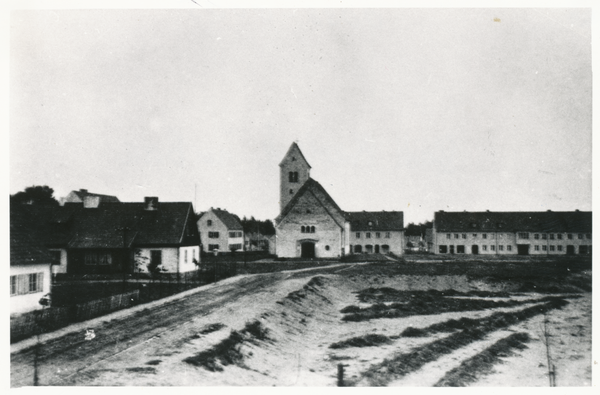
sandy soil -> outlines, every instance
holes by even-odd
[[[330,344],[353,337],[373,333],[396,336],[409,326],[423,327],[450,319],[463,317],[480,318],[498,312],[524,308],[520,307],[481,311],[459,312],[391,319],[377,319],[360,322],[344,322],[340,311],[343,307],[359,304],[355,292],[370,287],[390,287],[402,290],[452,289],[465,292],[472,290],[500,291],[501,286],[489,286],[483,282],[469,282],[466,276],[356,276],[346,277],[341,274],[322,275],[324,285],[295,301],[285,296],[303,288],[314,274],[309,274],[304,278],[272,276],[270,281],[256,281],[243,293],[236,293],[236,298],[224,298],[218,308],[187,312],[189,319],[125,348],[114,345],[114,352],[101,359],[90,360],[57,383],[61,385],[111,385],[146,386],[150,385],[207,386],[219,385],[240,386],[336,386],[338,365],[343,362],[346,378],[355,379],[372,365],[400,352],[409,352],[412,348],[449,335],[442,333],[423,338],[398,338],[391,343],[376,347],[329,349]],[[531,338],[527,348],[495,365],[493,373],[479,378],[472,386],[548,386],[547,356],[541,329],[544,317],[537,316],[527,321],[490,334],[483,339],[446,355],[414,372],[391,382],[390,386],[432,386],[448,371],[488,347],[496,341],[515,332],[528,332]],[[556,366],[558,386],[591,386],[591,294],[585,294],[579,299],[570,299],[570,305],[560,310],[554,310],[548,315],[552,364]],[[211,347],[252,320],[259,320],[268,330],[269,341],[244,342],[239,349],[244,357],[242,364],[223,366],[222,372],[214,372],[186,363],[185,359]],[[220,330],[204,335],[199,333],[209,325],[217,323],[225,325]],[[545,294],[514,295],[514,299],[542,298]],[[45,369],[55,369],[54,375],[60,375],[61,363],[56,363]],[[18,358],[13,360],[12,369],[20,367]]]

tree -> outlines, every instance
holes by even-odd
[[[59,204],[57,200],[53,197],[54,190],[48,186],[44,185],[45,186],[33,186],[25,188],[25,190],[10,196],[10,204],[21,204],[44,205],[51,205],[55,206]]]
[[[427,222],[417,224],[411,223],[408,224],[405,231],[405,235],[410,236],[424,236],[427,228],[431,228],[434,226],[433,225],[432,221],[425,221]]]

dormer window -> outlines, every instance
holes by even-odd
[[[373,222],[371,221],[369,221],[368,224],[368,226],[373,226]]]

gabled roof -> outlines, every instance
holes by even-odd
[[[116,196],[99,194],[95,193],[88,192],[86,189],[81,189],[78,191],[72,191],[73,195],[74,194],[83,201],[86,196],[91,197],[99,197],[101,202],[110,203],[116,203],[120,202],[118,198]]]
[[[226,210],[218,209],[211,208],[211,210],[221,221],[226,226],[228,230],[243,230],[243,227],[238,217],[234,214],[230,213]],[[207,213],[203,213],[201,217]]]
[[[435,227],[438,232],[464,231],[514,232],[573,232],[590,233],[592,229],[592,213],[579,211],[563,212],[546,211],[542,212],[451,212],[439,211],[435,213],[434,220]]]
[[[293,142],[288,150],[286,154],[278,166],[282,166],[286,158],[291,155],[295,152],[297,152],[304,161],[309,168],[311,168],[311,167],[306,159],[303,154],[296,142]]]
[[[276,223],[280,223],[293,208],[304,193],[308,192],[312,192],[315,197],[320,200],[326,210],[327,209],[325,203],[329,204],[343,216],[343,212],[341,209],[333,199],[327,192],[316,180],[309,178],[296,193],[284,208],[280,214],[276,219]],[[335,218],[332,213],[329,213],[340,227],[343,227],[343,223],[340,224]]]
[[[400,231],[404,229],[403,216],[403,212],[395,211],[383,211],[369,212],[364,211],[360,212],[346,212],[345,215],[346,220],[350,223],[350,227],[351,231]]]
[[[10,211],[10,265],[37,264],[51,264],[51,258],[49,253],[35,228],[32,216],[20,207],[15,207],[11,206]]]
[[[31,206],[30,211],[36,215],[37,226],[44,235],[45,245],[57,247],[86,249],[93,248],[119,248],[141,246],[164,246],[181,244],[183,239],[188,221],[193,221],[193,215],[192,204],[187,202],[161,202],[158,209],[152,211],[144,210],[144,203],[102,203],[96,208],[84,208],[82,203],[68,203],[64,206],[45,210],[44,208]]]

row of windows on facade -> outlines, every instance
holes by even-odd
[[[301,226],[301,233],[315,233],[316,231],[316,230],[315,226]]]
[[[10,292],[11,296],[21,295],[39,292],[43,292],[43,279],[44,275],[43,271],[38,273],[23,274],[10,276]]]
[[[241,231],[231,231],[233,232],[229,232],[229,237],[232,238],[241,238],[243,235]],[[211,238],[219,238],[220,236],[220,232],[208,232],[208,237]]]
[[[534,232],[533,238],[537,240],[541,238],[543,240],[549,239],[554,241],[555,237],[555,234],[551,233],[549,234],[543,233],[539,234]],[[530,234],[525,232],[521,232],[517,234],[519,239],[529,239]],[[561,240],[563,239],[563,234],[559,233],[556,234],[556,239]],[[574,234],[568,233],[566,238],[570,240],[574,239]],[[577,239],[584,239],[584,233],[577,234]],[[591,239],[591,234],[587,233],[585,236],[586,239]]]
[[[379,253],[388,253],[389,251],[389,245],[369,245],[371,244],[363,246],[365,247],[365,252],[368,253],[374,253],[372,252]],[[353,253],[362,253],[363,249],[361,245],[351,245],[350,248],[350,252]]]
[[[241,250],[242,248],[242,244],[240,243],[236,243],[238,244],[230,244],[229,246],[229,250]],[[210,251],[219,250],[220,248],[219,244],[209,244],[208,246],[208,250]]]
[[[534,251],[548,251],[555,252],[553,251],[563,252],[563,245],[548,245],[545,244],[541,245],[534,245]],[[592,246],[580,245],[579,250],[580,254],[584,254],[591,253]],[[498,245],[498,251],[504,251],[506,246],[506,251],[512,251],[512,245],[503,246],[505,245]],[[465,245],[456,245],[456,253],[465,253]],[[439,253],[448,253],[448,246],[444,245],[439,245]],[[488,245],[481,245],[482,251],[488,251]],[[490,245],[489,248],[490,251],[496,251],[496,245]]]
[[[366,232],[365,234],[365,238],[367,238],[367,239],[372,237],[372,233],[370,232]],[[374,232],[375,236],[375,238],[381,238],[381,232]],[[385,238],[390,238],[391,236],[391,232],[385,232]],[[357,239],[361,238],[361,234],[360,232],[356,232],[356,234],[355,234]]]
[[[533,238],[537,240],[540,239],[544,240],[548,239],[553,240],[555,239],[562,240],[564,235],[560,233],[556,234],[552,233],[548,234],[544,233],[539,234],[534,232]],[[467,239],[467,234],[465,233],[459,234],[455,232],[454,237],[456,239]],[[517,234],[520,239],[529,239],[529,233],[523,232]],[[567,234],[567,239],[574,239],[574,234]],[[577,234],[577,239],[584,239],[584,238],[584,234]],[[445,235],[447,239],[452,239],[452,235],[453,234],[449,233]],[[483,239],[488,239],[488,234],[486,233],[481,234]],[[478,233],[473,233],[472,235],[473,239],[478,237]],[[586,239],[591,239],[591,234],[585,234]],[[494,238],[495,233],[490,233],[490,238]],[[505,235],[510,236],[510,232]],[[502,236],[501,232],[498,236]]]

